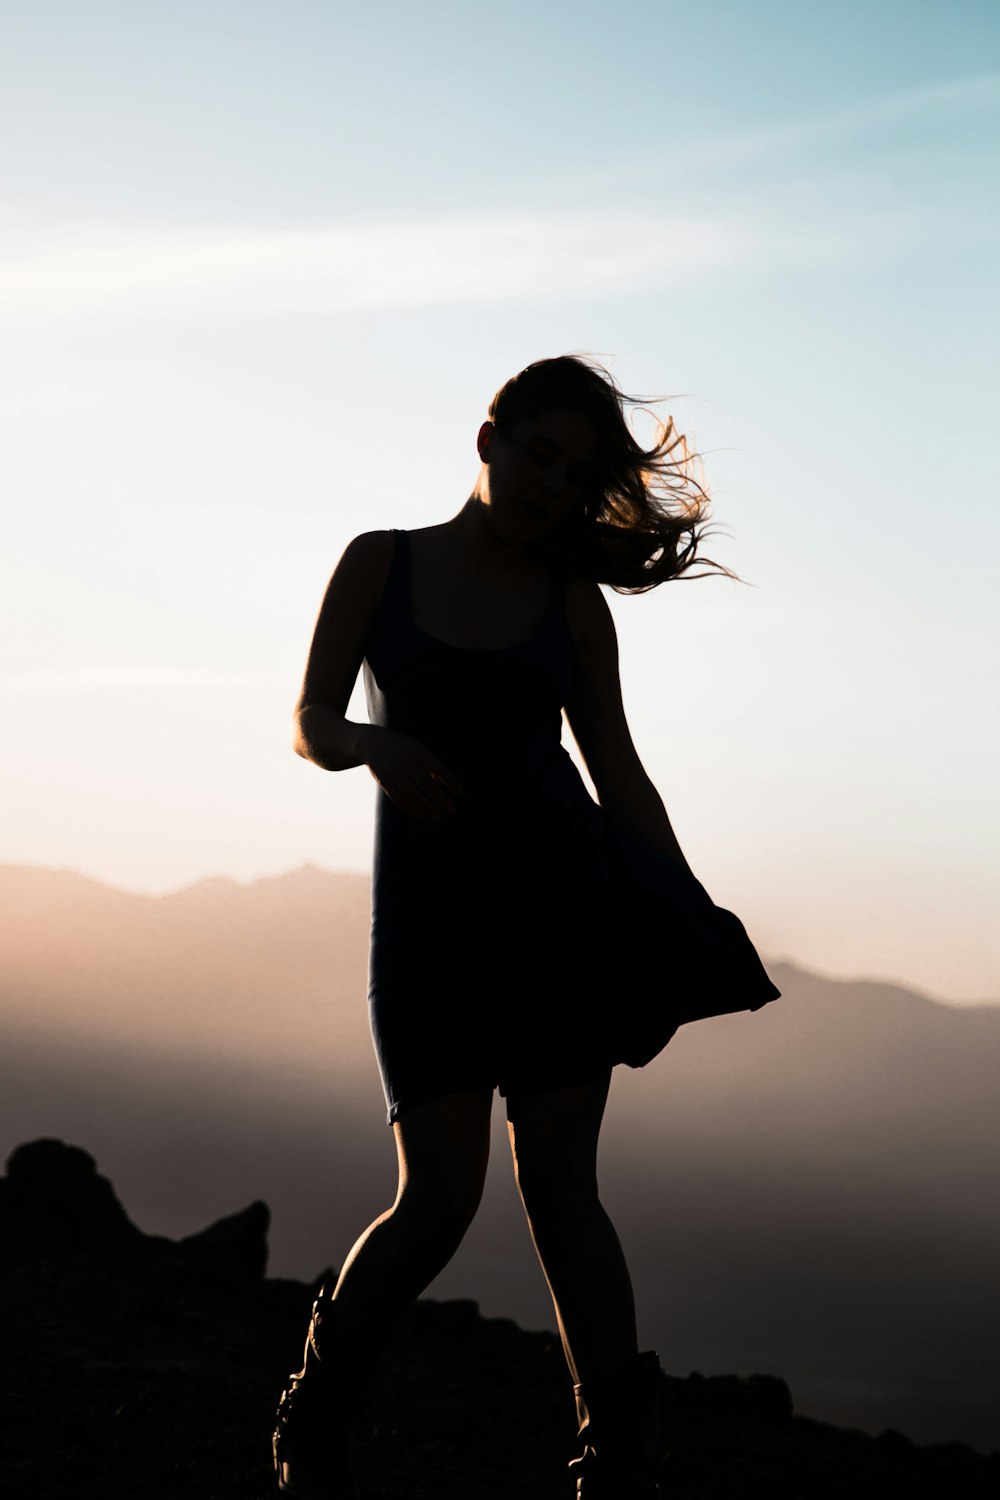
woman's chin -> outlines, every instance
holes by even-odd
[[[521,502],[517,502],[502,511],[492,507],[487,512],[489,523],[494,533],[499,539],[512,546],[529,547],[536,545],[552,534],[555,524],[552,517],[537,508]]]

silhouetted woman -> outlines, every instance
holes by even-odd
[[[740,922],[713,903],[691,872],[632,742],[622,708],[614,627],[599,583],[625,593],[642,592],[692,569],[708,504],[670,420],[651,449],[642,449],[626,420],[627,398],[601,366],[568,356],[531,364],[500,389],[477,436],[480,471],[470,497],[451,520],[415,531],[370,532],[352,540],[332,576],[318,619],[296,716],[296,752],[331,771],[367,764],[378,784],[369,991],[371,1027],[399,1158],[396,1202],[357,1239],[332,1290],[324,1288],[313,1307],[303,1364],[282,1396],[276,1420],[275,1457],[280,1489],[303,1500],[352,1500],[357,1494],[347,1447],[359,1389],[402,1312],[448,1263],[478,1209],[487,1165],[493,1090],[505,1096],[515,1174],[574,1382],[582,1453],[571,1465],[581,1500],[638,1500],[656,1494],[655,1431],[659,1367],[655,1352],[638,1353],[632,1285],[617,1235],[598,1197],[595,1153],[613,1065],[643,1066],[690,1019],[760,1006],[777,996]],[[600,800],[595,804],[560,741],[563,708]],[[696,667],[690,648],[664,647],[664,682]],[[363,667],[370,724],[345,719],[349,697]]]

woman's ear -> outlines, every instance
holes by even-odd
[[[489,462],[489,450],[495,430],[494,424],[489,420],[482,424],[477,436],[477,448],[480,459],[484,464]]]

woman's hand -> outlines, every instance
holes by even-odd
[[[461,784],[447,766],[419,740],[386,728],[374,728],[365,736],[364,757],[372,775],[392,802],[402,811],[419,820],[438,821],[454,812],[457,801],[465,795]]]

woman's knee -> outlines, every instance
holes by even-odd
[[[575,1218],[599,1205],[596,1165],[598,1137],[607,1093],[607,1082],[508,1100],[508,1128],[516,1181],[525,1208],[534,1225],[566,1217]]]
[[[469,1176],[444,1175],[430,1176],[411,1175],[400,1183],[393,1214],[405,1219],[430,1240],[457,1245],[474,1219],[483,1196],[483,1179],[477,1174]]]
[[[541,1154],[537,1160],[530,1152],[522,1152],[515,1160],[515,1178],[523,1206],[534,1228],[569,1226],[600,1206],[596,1172],[590,1164],[552,1161]]]
[[[583,1142],[572,1144],[522,1134],[520,1138],[512,1132],[512,1153],[516,1185],[526,1212],[534,1228],[577,1221],[599,1205],[599,1197],[595,1153]]]

